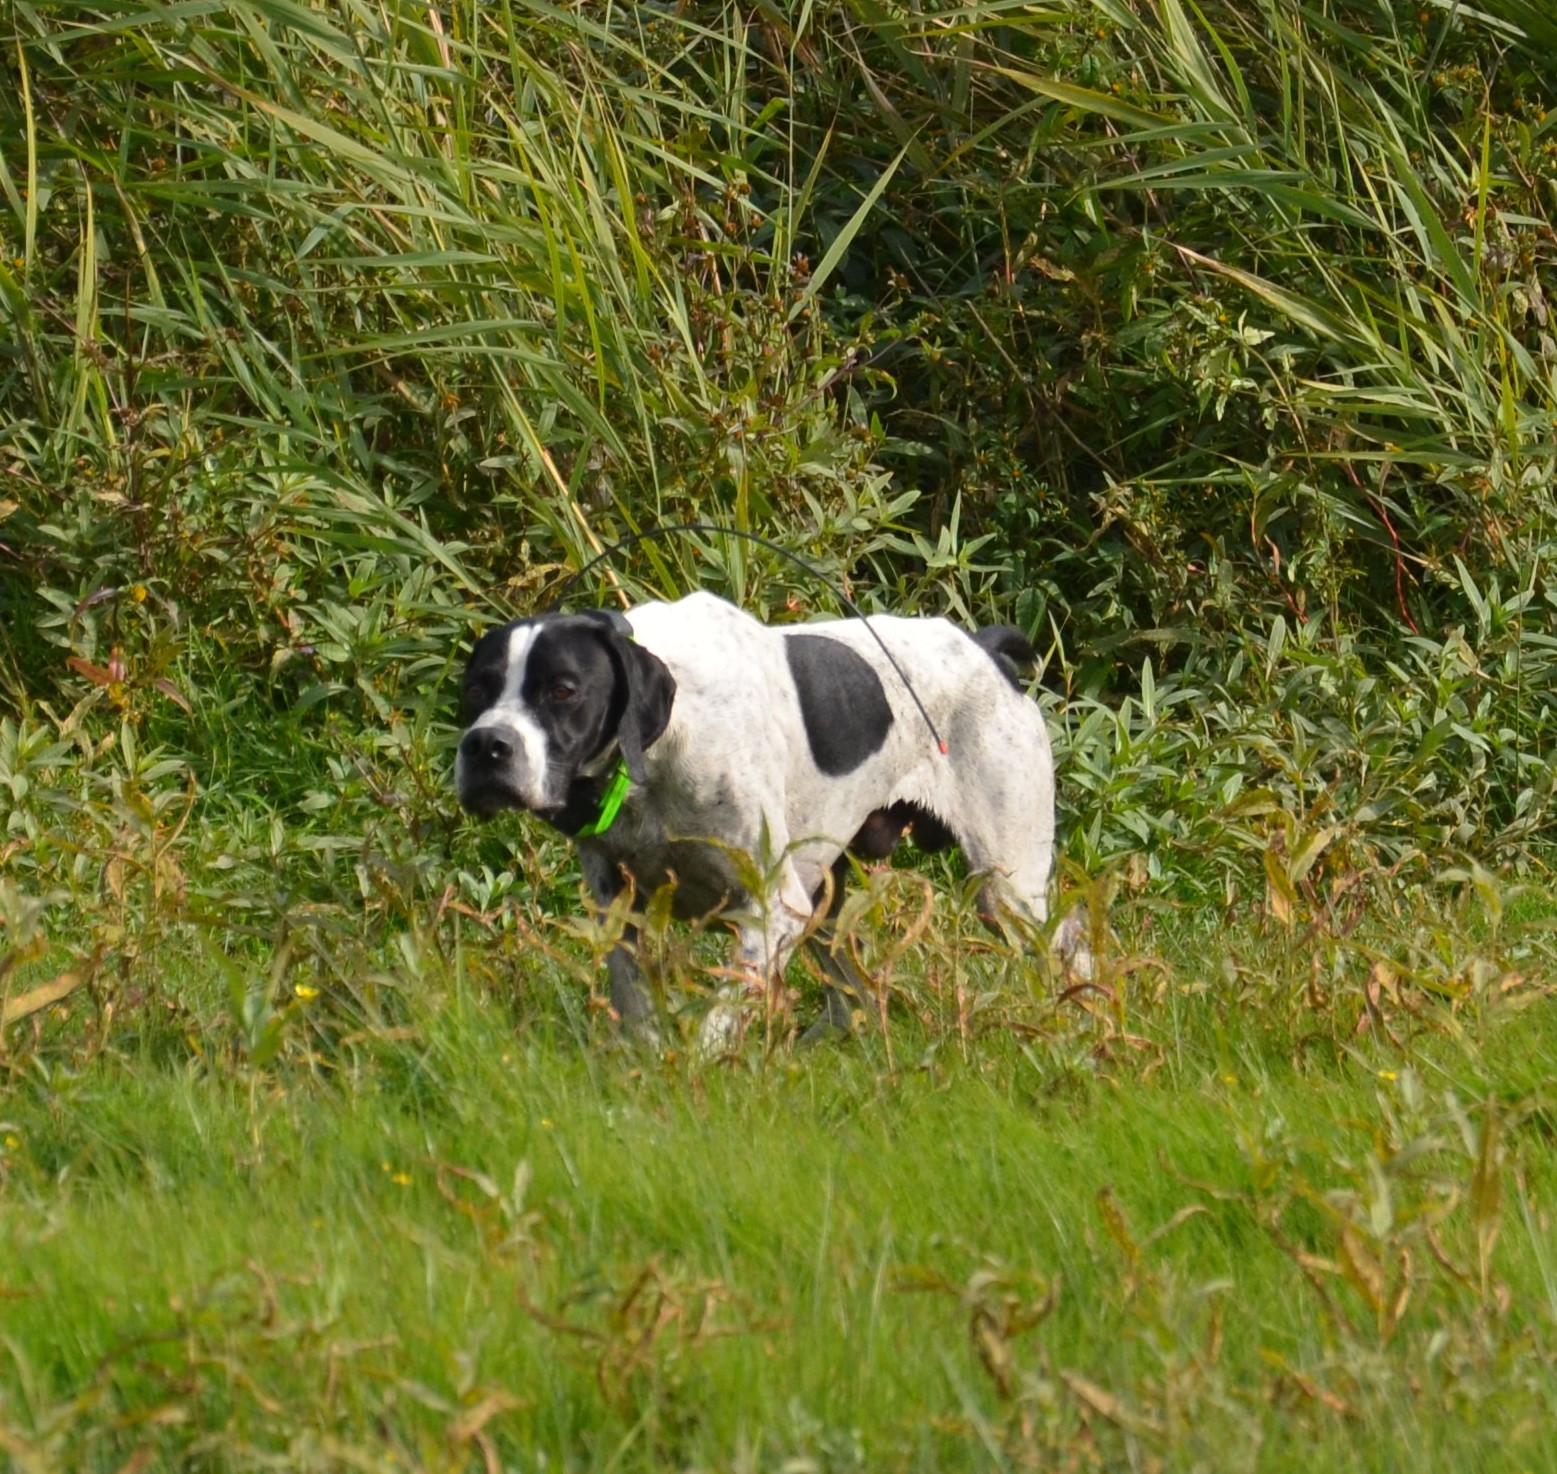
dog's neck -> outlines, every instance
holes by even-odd
[[[570,837],[593,837],[606,832],[614,821],[626,793],[628,781],[625,763],[616,744],[612,742],[603,753],[592,759],[570,784],[562,808],[544,816],[547,823]]]
[[[621,749],[617,740],[613,737],[597,752],[580,766],[575,782],[586,782],[612,774],[622,759]]]

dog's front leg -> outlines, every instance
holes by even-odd
[[[773,1007],[780,996],[785,965],[813,915],[809,895],[792,862],[786,857],[758,913],[745,919],[737,928],[736,979],[720,989],[717,1001],[705,1016],[699,1032],[698,1053],[705,1058],[719,1058],[735,1052],[753,1014],[762,1006]]]
[[[636,1034],[653,1036],[653,1005],[637,961],[639,930],[630,920],[625,926],[607,958],[611,1006],[623,1028]],[[599,854],[587,849],[580,852],[581,867],[596,903],[603,911],[633,887],[630,878]]]
[[[636,1033],[652,1032],[652,1002],[636,960],[636,951],[639,933],[636,926],[628,924],[608,956],[607,964],[610,981],[610,1004],[624,1028]]]
[[[773,997],[782,980],[783,963],[792,947],[777,948],[769,928],[761,925],[744,925],[739,928],[733,979],[719,988],[715,1001],[704,1016],[698,1033],[697,1052],[705,1060],[724,1058],[736,1052],[751,1020]]]

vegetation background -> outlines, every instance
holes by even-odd
[[[1552,845],[1557,504],[1557,27],[1544,0],[1111,0],[641,4],[369,0],[7,1],[0,27],[0,1403],[0,1451],[17,1469],[994,1468],[1557,1468]],[[609,927],[581,920],[569,854],[522,820],[478,830],[448,799],[452,677],[473,628],[548,603],[567,570],[629,531],[693,518],[766,534],[819,563],[863,605],[1020,623],[1044,651],[1071,887],[1094,902],[1100,978],[1073,989],[982,935],[948,866],[867,875],[847,928],[881,1006],[844,1049],[795,1056],[783,1018],[727,1071],[616,1049],[595,986]],[[592,601],[716,589],[769,618],[835,612],[829,589],[742,541],[709,536],[645,545],[592,577]],[[694,1025],[715,951],[698,936],[657,939],[671,1024]]]

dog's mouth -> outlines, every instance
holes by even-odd
[[[527,800],[518,786],[499,775],[485,774],[466,779],[458,785],[458,800],[463,809],[480,820],[487,820],[504,811],[518,811],[530,813],[548,822],[555,820],[567,807],[566,802],[560,803]]]
[[[461,787],[459,798],[461,807],[478,819],[487,820],[506,810],[524,810],[528,808],[515,788],[493,780],[487,780]]]
[[[559,789],[556,773],[549,765],[539,777],[526,771],[525,766],[510,752],[466,752],[463,745],[455,764],[454,785],[460,806],[478,819],[486,820],[505,810],[524,811],[548,819],[559,811],[560,806],[553,796]]]

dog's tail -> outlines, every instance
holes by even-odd
[[[1022,632],[1012,626],[991,626],[978,629],[972,635],[974,642],[988,655],[1015,690],[1022,693],[1023,689],[1019,670],[1033,665],[1037,659],[1036,650]]]

